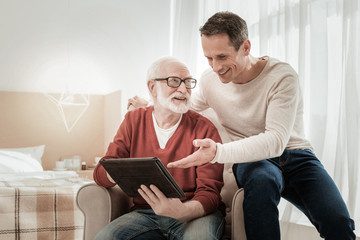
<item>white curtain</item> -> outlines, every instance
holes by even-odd
[[[261,56],[268,55],[290,63],[299,74],[305,105],[305,118],[306,136],[311,141],[316,153],[339,188],[357,227],[360,227],[360,180],[358,176],[360,171],[360,39],[360,0],[220,0],[172,0],[172,31],[173,35],[172,54],[179,57],[189,65],[193,74],[197,79],[208,66],[206,60],[203,56],[198,29],[214,12],[227,10],[238,14],[247,21],[253,56]],[[288,203],[282,201],[280,205],[280,217],[282,222],[287,222],[303,224],[310,224],[304,215]]]

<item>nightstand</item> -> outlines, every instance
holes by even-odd
[[[79,177],[91,180],[93,180],[93,172],[94,168],[90,168],[92,169],[82,170],[76,171],[76,172],[79,176]]]

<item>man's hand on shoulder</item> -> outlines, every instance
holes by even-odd
[[[147,100],[143,98],[138,96],[134,96],[134,97],[128,99],[127,110],[130,110],[136,108],[142,107],[146,107],[148,105],[148,101]]]
[[[169,163],[167,166],[169,168],[187,168],[189,167],[202,165],[209,162],[213,160],[216,154],[216,149],[217,151],[216,143],[211,139],[208,138],[204,139],[197,139],[193,141],[193,145],[200,148],[197,151],[190,155],[184,158],[174,162]]]

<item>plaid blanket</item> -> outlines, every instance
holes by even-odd
[[[17,240],[24,239],[44,239],[48,240],[52,239],[56,240],[65,239],[82,239],[83,233],[84,218],[82,212],[76,207],[76,194],[78,189],[84,184],[90,182],[75,176],[71,177],[58,179],[27,179],[12,181],[0,181],[0,239],[13,239]]]

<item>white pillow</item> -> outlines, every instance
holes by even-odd
[[[18,152],[30,155],[31,157],[35,159],[41,164],[42,164],[42,158],[44,151],[45,145],[41,145],[37,146],[30,147],[16,148],[1,148],[0,151],[3,150],[9,151]]]
[[[3,150],[0,150],[0,172],[5,173],[11,173],[36,172],[43,171],[43,169],[41,165],[38,161],[38,160],[33,158],[28,154],[23,153],[19,152]]]

